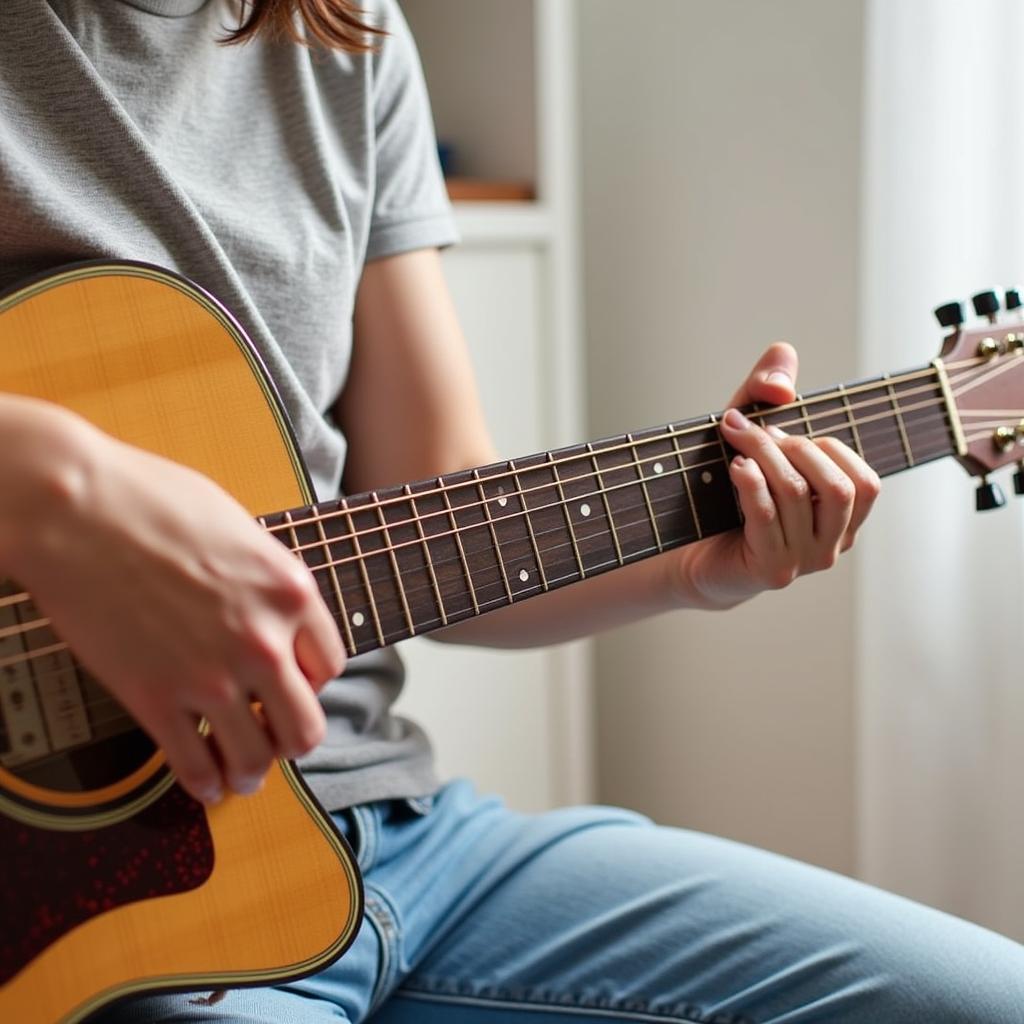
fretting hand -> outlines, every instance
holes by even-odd
[[[829,437],[810,439],[761,428],[747,420],[735,408],[757,402],[776,405],[794,401],[798,361],[794,348],[778,342],[765,352],[732,400],[721,425],[724,438],[739,453],[731,462],[729,471],[744,518],[744,528],[686,547],[681,554],[679,582],[683,603],[715,608],[733,606],[763,590],[785,587],[798,576],[832,567],[839,555],[852,545],[880,490],[880,479],[867,463],[840,441]]]

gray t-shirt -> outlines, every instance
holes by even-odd
[[[225,0],[0,0],[0,290],[36,272],[88,258],[135,259],[174,268],[220,298],[242,322],[277,383],[321,500],[337,494],[347,446],[330,413],[346,377],[351,350],[354,295],[364,262],[401,252],[452,243],[456,236],[439,169],[429,109],[415,48],[395,0],[363,0],[374,20],[389,32],[374,54],[356,56],[258,40],[242,46],[219,45],[232,16]],[[392,650],[354,658],[347,672],[321,693],[330,724],[327,741],[301,764],[317,796],[330,809],[387,797],[424,795],[436,787],[428,741],[416,725],[389,713],[403,683],[401,663]]]

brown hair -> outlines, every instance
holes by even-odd
[[[239,27],[229,33],[224,41],[229,44],[246,42],[258,36],[300,43],[318,43],[326,47],[353,53],[364,53],[374,50],[375,38],[385,34],[383,30],[373,25],[365,19],[366,13],[349,0],[239,0]],[[305,37],[301,32],[295,18],[297,13],[305,28]]]

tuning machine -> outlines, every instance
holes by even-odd
[[[980,512],[991,510],[1005,506],[1006,502],[1005,494],[999,485],[988,480],[987,477],[983,477],[976,493],[976,510]],[[1021,477],[1020,485],[1024,489],[1024,472],[1018,470]],[[1015,474],[1015,491],[1019,494],[1024,493],[1022,490],[1017,490],[1017,482]]]

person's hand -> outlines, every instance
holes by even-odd
[[[77,429],[75,472],[63,474],[64,487],[49,486],[48,500],[36,502],[30,543],[9,570],[34,598],[72,652],[158,743],[182,785],[199,800],[216,803],[227,786],[240,794],[255,792],[274,758],[300,756],[322,740],[326,722],[315,691],[342,669],[346,658],[338,633],[309,570],[218,486],[200,474],[117,441],[83,423]],[[203,717],[209,722],[211,738],[201,736],[198,727]]]
[[[757,402],[776,405],[794,401],[798,362],[794,348],[778,342],[764,353],[732,400],[720,426],[725,439],[738,453],[728,469],[744,519],[744,528],[686,547],[680,554],[680,587],[685,602],[711,608],[732,606],[764,590],[784,587],[801,575],[833,567],[840,553],[849,549],[880,491],[879,477],[866,462],[840,441],[827,437],[813,439],[764,430],[744,418],[735,407]]]

